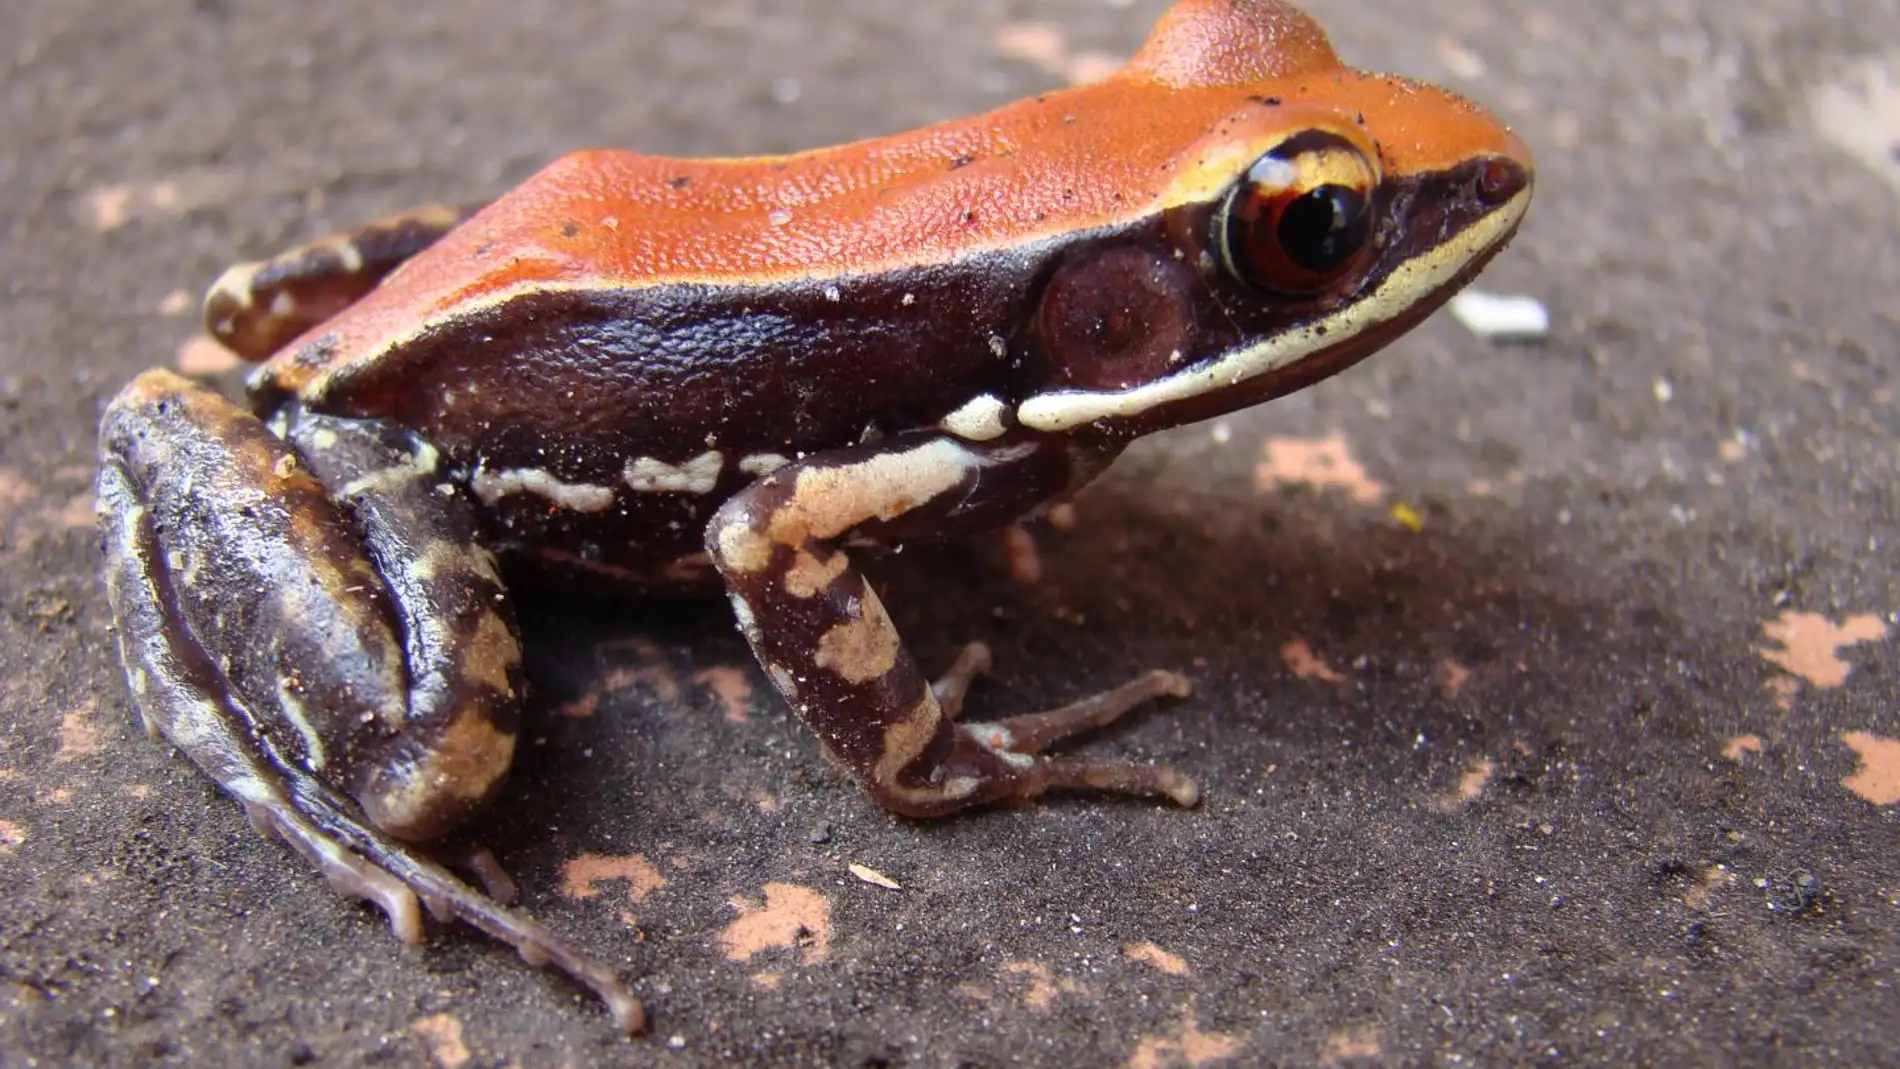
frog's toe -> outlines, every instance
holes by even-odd
[[[1022,799],[1053,790],[1083,789],[1112,793],[1165,798],[1187,809],[1198,805],[1202,793],[1196,781],[1169,766],[1083,756],[1039,757],[1050,745],[1113,722],[1140,704],[1161,697],[1186,697],[1193,691],[1190,681],[1177,673],[1155,669],[1126,684],[1056,709],[989,722],[965,723],[962,727],[968,738],[1005,761],[1012,770],[1007,794]]]
[[[486,846],[477,843],[468,845],[444,858],[454,867],[476,878],[489,898],[503,905],[513,905],[519,897],[519,887],[506,869]]]
[[[1192,694],[1192,683],[1176,672],[1153,670],[1121,686],[1085,698],[1054,710],[1016,716],[988,723],[966,725],[966,729],[992,749],[1020,754],[1035,754],[1068,737],[1112,723],[1140,704],[1161,697],[1183,698]]]
[[[967,643],[952,664],[932,685],[932,690],[944,715],[953,721],[959,716],[968,691],[976,679],[990,671],[994,662],[989,646],[979,640]]]

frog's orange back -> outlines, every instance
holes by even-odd
[[[284,350],[280,364],[320,335],[326,359],[276,368],[279,384],[293,388],[308,378],[311,365],[349,364],[424,330],[447,310],[465,311],[524,292],[681,284],[745,286],[849,276],[935,263],[1108,226],[1168,205],[1202,161],[1198,149],[1244,111],[1260,112],[1262,104],[1325,109],[1372,127],[1389,171],[1436,167],[1466,156],[1472,145],[1508,137],[1476,108],[1440,89],[1341,67],[1321,29],[1300,10],[1278,0],[1185,0],[1170,9],[1131,62],[1105,81],[1022,100],[991,112],[897,135],[785,156],[679,160],[618,150],[587,150],[559,159],[410,262],[347,312]]]
[[[1314,80],[1345,74],[1319,27],[1301,11],[1277,0],[1189,0],[1170,9],[1126,68],[1101,83],[1044,94],[987,113],[891,136],[786,156],[684,160],[609,149],[577,152],[558,160],[476,220],[453,246],[464,255],[503,241],[516,263],[489,276],[493,288],[519,281],[591,277],[629,283],[683,281],[724,283],[871,271],[1056,233],[1072,233],[1127,214],[1162,195],[1181,154],[1253,96],[1306,97]]]

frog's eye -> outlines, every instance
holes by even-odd
[[[1225,268],[1243,283],[1261,290],[1304,297],[1322,291],[1361,270],[1371,249],[1374,198],[1381,176],[1366,152],[1342,134],[1324,130],[1308,130],[1288,138],[1258,158],[1232,188],[1216,222],[1216,239]]]

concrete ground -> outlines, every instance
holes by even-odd
[[[629,1042],[575,986],[460,928],[405,950],[373,910],[339,897],[172,752],[135,729],[107,627],[88,497],[100,405],[141,367],[218,368],[194,333],[196,296],[225,263],[420,202],[488,197],[569,147],[607,143],[675,153],[767,152],[898,130],[1083,77],[1132,48],[1162,3],[1008,0],[767,4],[753,0],[274,4],[247,0],[8,0],[0,38],[0,1063],[6,1065],[847,1065],[1900,1065],[1900,570],[1895,569],[1900,465],[1900,7],[1770,0],[1555,5],[1529,0],[1326,0],[1317,10],[1350,60],[1450,83],[1502,110],[1539,153],[1539,199],[1521,239],[1483,284],[1545,301],[1554,327],[1542,344],[1488,344],[1441,317],[1360,369],[1270,407],[1146,442],[1080,502],[1071,530],[1040,530],[1041,582],[1013,584],[992,544],[905,555],[887,569],[893,611],[926,664],[981,636],[999,653],[977,711],[1039,708],[1159,665],[1189,672],[1199,692],[1100,736],[1099,750],[1179,764],[1207,786],[1197,812],[1072,798],[919,826],[888,819],[835,770],[765,687],[719,604],[578,612],[559,601],[530,605],[534,736],[504,801],[480,829],[546,923],[622,969],[653,1011],[653,1034]]]

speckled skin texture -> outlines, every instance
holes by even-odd
[[[1557,329],[1542,347],[1492,347],[1438,321],[1375,362],[1251,416],[1141,444],[1081,503],[1071,530],[1040,533],[1043,583],[1014,588],[991,546],[906,554],[877,577],[926,668],[978,636],[996,648],[998,672],[972,691],[973,716],[1053,704],[1162,664],[1193,676],[1196,696],[1108,733],[1098,749],[1192,767],[1209,791],[1200,811],[1055,803],[917,827],[884,819],[765,693],[723,606],[657,605],[633,619],[559,600],[521,606],[557,640],[526,649],[534,689],[520,770],[485,834],[541,916],[639,981],[661,1025],[648,1047],[625,1048],[577,989],[474,937],[440,934],[410,951],[132,725],[111,646],[88,500],[98,405],[192,332],[169,296],[202,288],[227,262],[420,202],[481,202],[568,147],[606,142],[674,152],[782,150],[915,126],[1058,83],[1092,49],[1126,54],[1160,7],[828,5],[792,19],[725,2],[551,14],[533,3],[455,9],[26,3],[9,11],[4,130],[19,170],[5,186],[7,330],[0,334],[0,697],[7,727],[0,756],[0,1050],[11,1064],[710,1064],[723,1054],[767,1065],[1148,1064],[1734,1063],[1890,1061],[1896,873],[1882,742],[1899,737],[1888,538],[1896,503],[1892,382],[1895,194],[1818,132],[1808,101],[1900,33],[1880,5],[1698,4],[1635,11],[1467,0],[1436,5],[1428,33],[1409,4],[1333,3],[1325,23],[1350,60],[1446,80],[1505,110],[1540,153],[1539,206],[1491,284],[1547,300]],[[1061,56],[1037,61],[1036,37],[1003,28],[1032,14],[1065,27]],[[851,875],[856,863],[902,884],[893,892]]]

